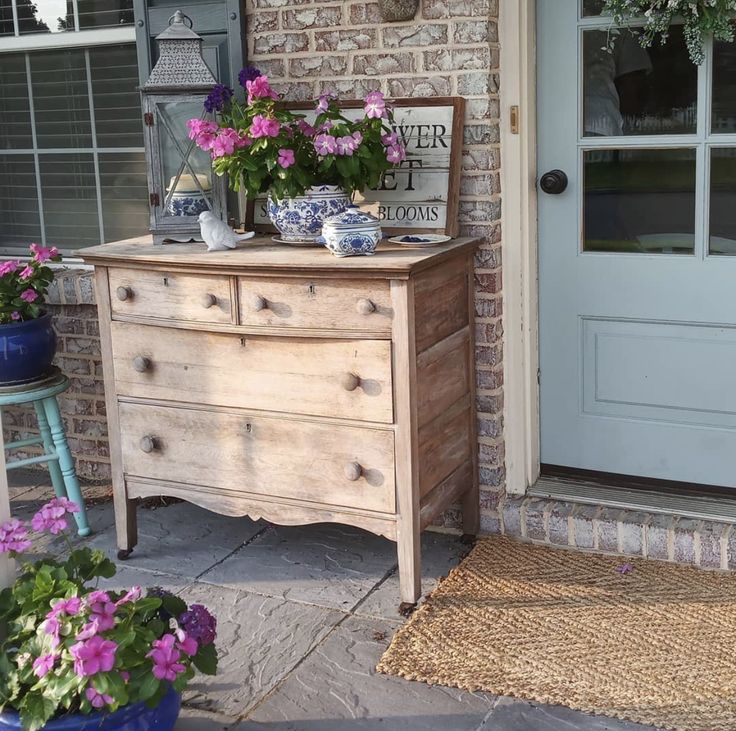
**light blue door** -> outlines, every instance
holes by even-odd
[[[615,29],[600,13],[600,0],[538,0],[538,172],[564,171],[567,181],[558,172],[542,180],[547,192],[539,191],[541,452],[545,464],[664,479],[736,487],[736,46],[724,42],[708,46],[707,59],[699,68],[689,61],[681,29],[674,28],[667,44],[644,50],[630,29]]]

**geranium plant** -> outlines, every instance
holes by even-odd
[[[8,260],[0,263],[0,324],[5,324],[38,318],[42,313],[42,306],[49,286],[55,275],[47,263],[61,261],[61,257],[56,247],[44,247],[34,243],[30,247],[30,261]]]
[[[602,13],[611,16],[616,25],[627,25],[633,20],[641,18],[644,22],[638,35],[642,46],[649,47],[657,40],[663,43],[667,41],[670,27],[676,19],[682,18],[685,40],[691,60],[697,64],[701,64],[705,58],[704,45],[711,33],[716,40],[734,42],[734,19],[733,15],[736,10],[736,0],[605,0]]]
[[[180,693],[197,671],[214,675],[218,663],[214,643],[217,622],[202,605],[188,605],[171,593],[158,589],[144,593],[139,586],[120,592],[97,589],[98,578],[111,578],[116,568],[101,551],[84,548],[73,549],[64,561],[47,559],[24,564],[15,585],[0,592],[0,712],[10,709],[18,711],[24,731],[38,731],[52,718],[69,714],[87,714],[97,711],[114,711],[119,707],[144,701],[155,707],[171,686]],[[76,504],[64,498],[55,498],[41,508],[30,523],[33,530],[66,536],[68,515],[78,510]],[[30,549],[29,526],[16,518],[0,526],[0,552],[16,558]]]
[[[405,160],[405,148],[392,128],[393,118],[391,108],[379,90],[366,95],[362,117],[356,120],[348,119],[339,108],[335,94],[323,94],[316,104],[316,119],[310,125],[304,117],[283,108],[278,95],[258,69],[248,68],[241,71],[240,80],[247,93],[246,104],[235,100],[233,90],[220,84],[213,88],[205,103],[206,111],[217,114],[217,122],[194,118],[188,122],[190,137],[201,148],[211,154],[215,173],[228,175],[231,186],[238,190],[242,186],[251,199],[266,191],[277,200],[303,195],[311,185],[337,185],[349,194],[357,190],[377,187],[386,171]]]

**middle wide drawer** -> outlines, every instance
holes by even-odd
[[[391,343],[386,340],[299,338],[272,336],[241,336],[229,333],[213,333],[112,321],[111,329],[115,379],[118,395],[140,398],[388,423],[393,423],[391,369]]]

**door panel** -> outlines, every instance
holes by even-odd
[[[712,93],[713,48],[701,68],[689,63],[681,31],[675,28],[667,45],[643,50],[627,30],[611,30],[611,20],[599,16],[601,3],[595,0],[538,0],[538,173],[561,168],[569,177],[568,189],[557,195],[539,194],[541,462],[589,470],[736,487],[736,340],[736,265],[728,254],[736,254],[736,127],[731,130],[736,56],[715,47],[715,89]]]

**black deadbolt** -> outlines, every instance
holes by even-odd
[[[568,185],[568,178],[565,172],[558,169],[554,169],[543,174],[540,180],[539,184],[542,191],[548,194],[560,194],[565,191]]]

